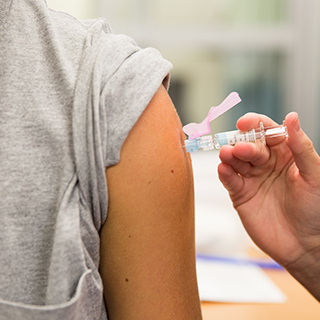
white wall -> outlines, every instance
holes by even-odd
[[[94,0],[47,0],[48,7],[49,7],[55,10],[66,12],[79,19],[88,19],[96,17],[96,1]]]

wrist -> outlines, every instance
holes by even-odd
[[[295,261],[283,266],[298,282],[302,285],[320,302],[320,247],[317,250],[310,252],[305,253],[305,254]]]

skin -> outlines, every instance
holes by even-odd
[[[190,158],[182,148],[184,137],[179,119],[165,89],[162,85],[129,134],[122,148],[120,163],[107,169],[106,174],[109,192],[109,204],[107,220],[101,231],[101,263],[100,270],[104,286],[104,294],[109,319],[201,319],[201,314],[196,277],[195,262],[194,207],[193,178]]]
[[[230,197],[247,231],[255,243],[264,251],[288,270],[314,297],[320,301],[320,179],[320,159],[310,140],[300,127],[297,113],[291,113],[286,116],[286,120],[289,138],[280,137],[267,140],[267,147],[260,143],[240,143],[232,147],[227,145],[221,149],[220,155],[221,163],[218,168],[219,178],[229,192]],[[239,119],[237,125],[240,130],[246,131],[258,127],[261,120],[265,127],[275,125],[271,119],[265,116],[251,113]]]

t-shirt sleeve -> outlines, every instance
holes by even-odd
[[[132,39],[123,35],[114,35],[112,34],[108,36],[108,47],[110,51],[110,44],[114,54],[113,62],[109,61],[109,57],[105,55],[107,70],[103,78],[104,82],[101,94],[101,103],[105,112],[106,132],[105,167],[116,164],[119,160],[121,147],[128,134],[162,83],[167,89],[169,84],[169,73],[172,67],[171,63],[164,59],[156,49],[150,48],[142,49],[138,47]]]
[[[84,205],[91,210],[95,226],[98,231],[106,218],[108,205],[107,200],[107,187],[105,173],[106,168],[119,162],[121,148],[128,134],[163,82],[168,88],[168,80],[172,65],[162,57],[157,50],[150,48],[142,49],[130,38],[126,36],[113,34],[105,20],[96,20],[89,27],[79,68],[74,96],[72,122],[75,165]]]

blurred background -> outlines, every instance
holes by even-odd
[[[320,130],[317,122],[319,118],[320,42],[320,28],[319,23],[320,13],[319,0],[270,0],[266,1],[248,0],[100,0],[47,0],[48,6],[54,9],[67,12],[79,19],[107,17],[115,33],[123,33],[133,37],[141,47],[153,46],[160,50],[163,56],[173,63],[170,93],[183,124],[190,122],[202,122],[210,107],[217,105],[232,91],[238,91],[243,102],[225,115],[218,118],[212,125],[212,133],[234,129],[237,118],[250,111],[266,114],[278,122],[282,122],[286,114],[291,111],[298,111],[303,128],[312,139],[316,148],[320,150]]]

